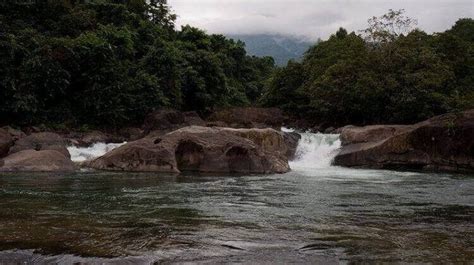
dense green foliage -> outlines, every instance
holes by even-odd
[[[413,21],[402,16],[404,12],[392,11],[385,16],[369,20],[370,28],[360,35],[341,29],[326,41],[321,42],[310,49],[301,63],[291,62],[288,66],[278,70],[271,79],[261,102],[267,106],[280,106],[286,111],[301,118],[328,125],[387,123],[413,123],[440,114],[452,111],[474,108],[474,19],[460,19],[449,31],[430,35],[417,29],[408,30]]]
[[[148,4],[141,0],[89,1],[85,4],[78,1],[46,1],[42,4],[12,4],[1,6],[0,11],[0,123],[30,124],[47,123],[64,123],[71,126],[86,124],[109,126],[119,126],[141,122],[144,115],[155,109],[166,107],[207,112],[222,106],[251,104],[260,97],[265,81],[273,71],[274,63],[271,58],[260,58],[247,56],[242,42],[236,42],[219,35],[209,35],[198,29],[187,26],[178,31],[174,29],[175,16],[170,13],[165,1],[152,1]]]
[[[360,34],[349,33],[342,28],[327,40],[320,42],[309,49],[301,62],[291,61],[286,67],[275,69],[273,58],[247,56],[243,42],[226,39],[223,35],[210,35],[189,25],[175,31],[174,23],[176,16],[170,12],[165,0],[154,0],[146,4],[145,0],[83,1],[77,0],[39,1],[35,4],[2,4],[0,11],[0,124],[32,124],[45,123],[75,126],[86,124],[101,126],[121,126],[141,123],[144,116],[152,110],[167,107],[208,113],[217,107],[254,105],[258,102],[265,106],[277,106],[298,117],[325,125],[388,123],[412,123],[435,115],[474,107],[474,19],[461,19],[448,31],[431,35],[414,28],[415,21],[402,15],[403,11],[391,11],[380,18],[374,17],[369,20],[369,27]]]

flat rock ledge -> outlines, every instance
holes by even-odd
[[[350,127],[343,129],[341,136],[343,144],[341,151],[334,160],[334,165],[350,167],[396,169],[407,169],[456,172],[474,172],[474,109],[463,112],[438,116],[417,124],[405,126],[391,125],[384,125],[361,127]]]
[[[187,171],[209,173],[243,173],[257,174],[284,173],[290,171],[287,155],[291,150],[286,141],[283,133],[272,129],[235,129],[212,127],[191,126],[176,130],[161,136],[151,136],[129,143],[110,152],[105,155],[87,163],[89,167],[101,170],[143,172],[169,172],[176,173]]]

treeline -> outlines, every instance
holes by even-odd
[[[274,69],[273,58],[260,58],[247,56],[243,43],[227,39],[221,35],[210,35],[189,25],[175,31],[175,17],[164,0],[156,1],[131,0],[127,1],[39,1],[35,4],[0,4],[0,124],[30,125],[42,123],[75,126],[86,124],[101,126],[120,126],[142,122],[144,115],[155,109],[169,107],[185,110],[196,110],[205,114],[217,107],[253,104],[259,99],[266,81]]]
[[[431,35],[414,28],[415,21],[403,15],[403,10],[397,11],[391,10],[388,14],[369,20],[369,28],[360,33],[349,33],[342,28],[327,40],[317,44],[307,52],[302,62],[291,62],[285,67],[278,70],[272,77],[261,101],[264,106],[277,106],[297,117],[327,126],[338,126],[350,124],[401,123],[414,123],[439,114],[471,108],[474,108],[474,19],[461,19],[448,31]]]
[[[327,40],[318,43],[308,50],[302,62],[291,62],[284,68],[275,68],[273,59],[247,56],[243,42],[230,40],[221,35],[208,35],[204,31],[188,26],[175,30],[175,18],[165,0],[119,0],[111,1],[47,0],[29,4],[0,3],[0,124],[32,125],[37,124],[61,124],[70,127],[85,125],[117,127],[141,123],[145,115],[155,109],[174,108],[181,110],[195,110],[204,115],[220,107],[255,105],[278,107],[295,117],[323,126],[358,125],[381,123],[412,123],[440,114],[474,107],[474,19],[461,19],[448,31],[431,35],[415,28],[415,21],[404,16],[403,11],[391,11],[386,15],[370,19],[368,28],[362,32],[350,33],[342,28]]]

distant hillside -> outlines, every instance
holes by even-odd
[[[260,35],[229,35],[228,37],[235,39],[238,39],[246,43],[246,49],[249,54],[257,56],[271,56],[274,58],[277,65],[282,66],[286,65],[289,59],[300,59],[303,55],[313,43],[296,38],[291,36],[259,34]]]

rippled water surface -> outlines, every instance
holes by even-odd
[[[283,175],[255,176],[173,176],[146,174],[77,173],[69,175],[13,174],[0,175],[0,263],[24,262],[39,263],[151,263],[155,262],[250,263],[319,263],[323,264],[361,262],[459,262],[470,263],[474,261],[474,176],[343,169],[332,167],[315,170],[300,169]]]

